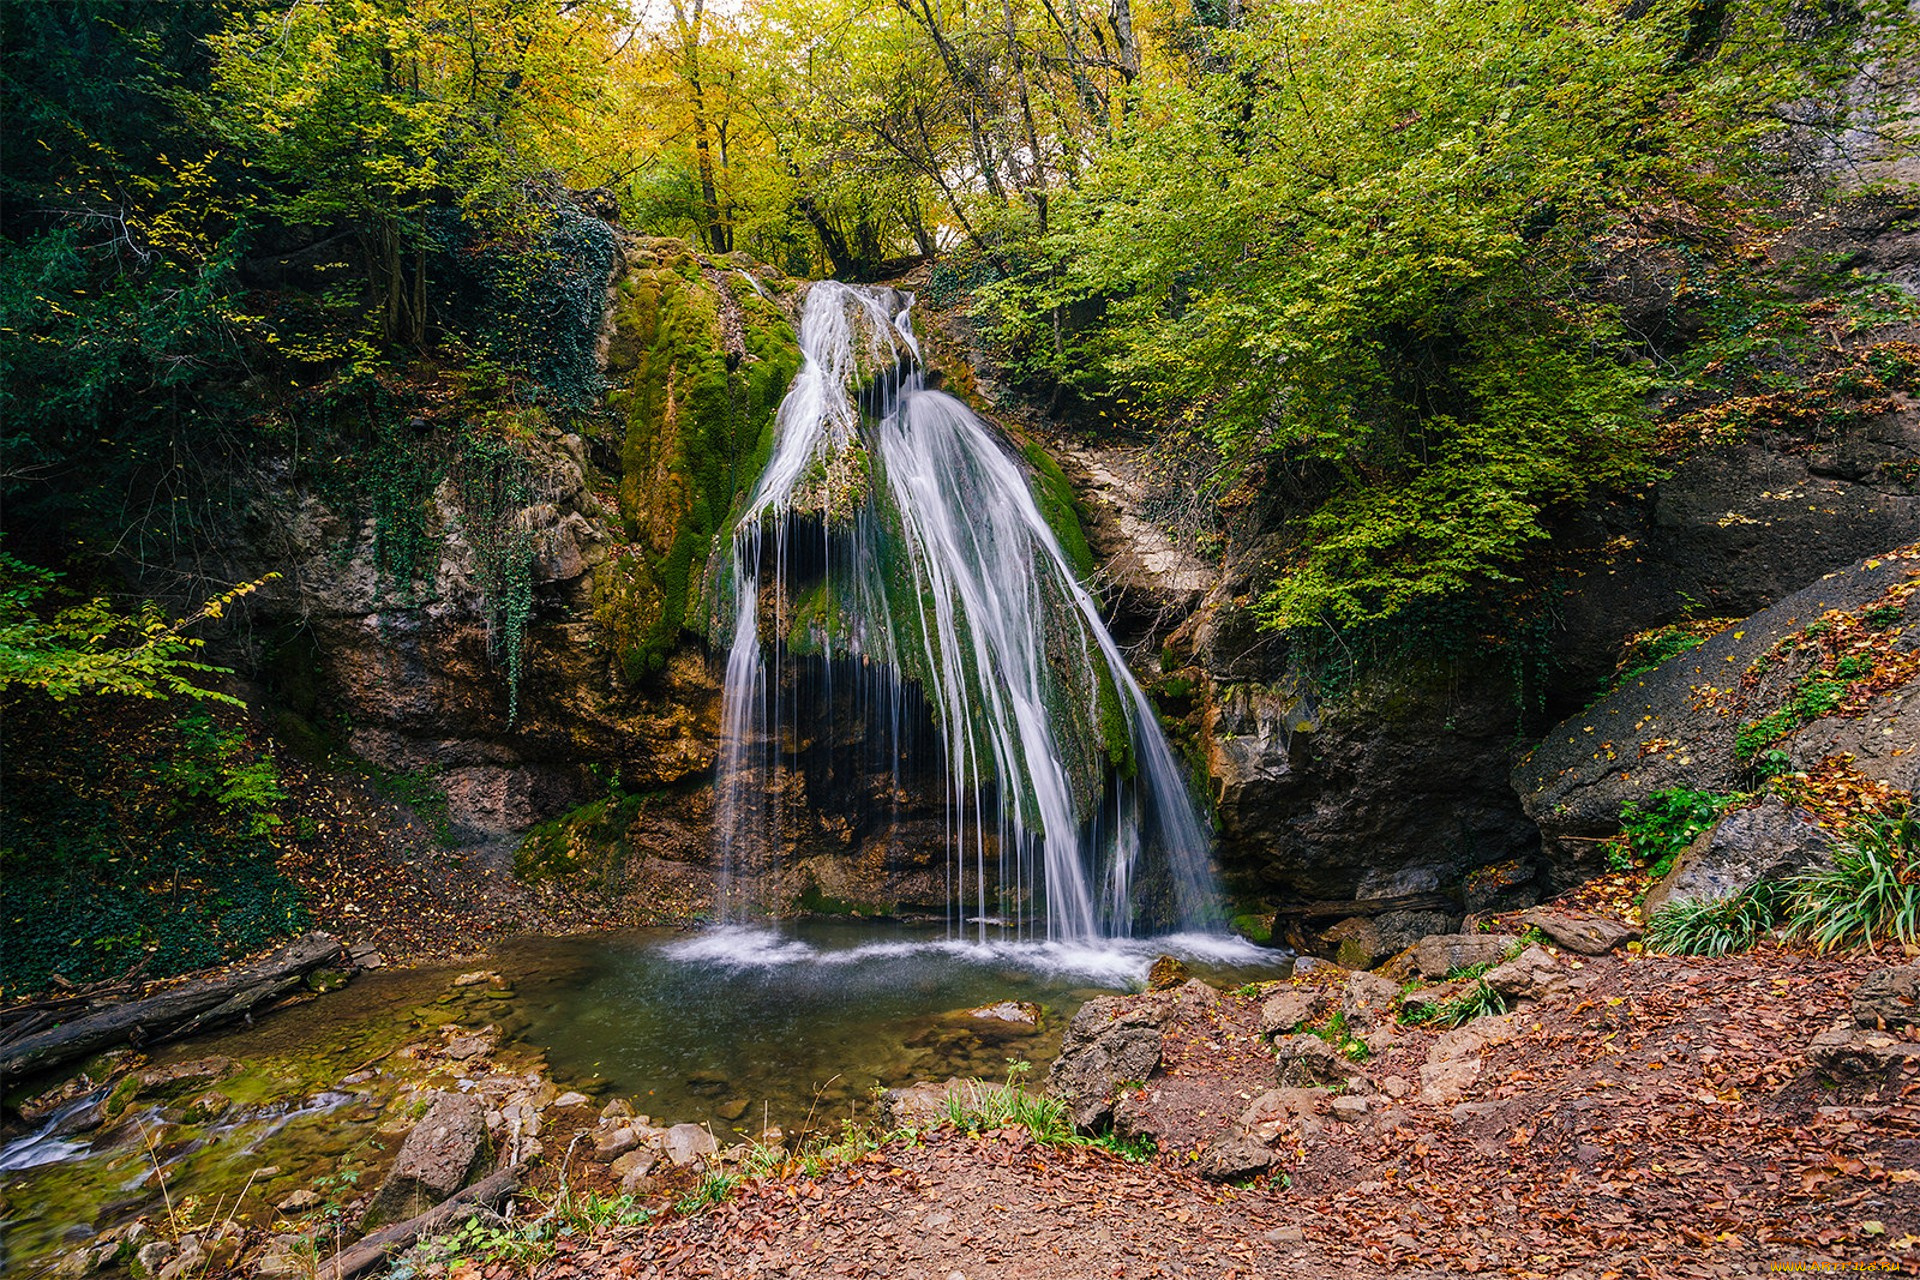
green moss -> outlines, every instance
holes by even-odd
[[[800,360],[791,330],[777,309],[749,291],[723,299],[688,250],[669,242],[655,246],[656,258],[635,266],[617,290],[608,373],[617,385],[608,402],[625,424],[619,500],[628,546],[596,573],[596,619],[612,641],[630,679],[658,671],[686,629],[701,630],[706,566],[730,517],[755,482],[770,455],[774,412]],[[722,307],[736,308],[745,349],[730,363],[720,320]]]
[[[1082,523],[1084,512],[1061,468],[1037,443],[1029,442],[1022,447],[1022,454],[1034,471],[1031,481],[1032,491],[1041,514],[1053,532],[1073,569],[1083,584],[1091,584],[1097,568],[1095,558],[1085,536]]]
[[[649,801],[650,795],[615,793],[532,827],[513,854],[515,876],[526,882],[573,879],[592,889],[617,890],[629,851],[625,834]]]
[[[1232,932],[1257,944],[1264,945],[1271,943],[1273,918],[1271,914],[1240,914],[1232,917],[1229,926]]]
[[[826,894],[815,881],[809,880],[806,890],[797,898],[794,905],[799,911],[809,914],[848,917],[875,917],[893,914],[892,904],[884,905],[866,904]]]

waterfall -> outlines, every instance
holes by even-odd
[[[867,723],[872,765],[891,772],[896,798],[918,751],[914,725],[931,718],[945,794],[945,881],[951,930],[1076,940],[1206,928],[1219,921],[1207,832],[1156,717],[1032,497],[1025,477],[990,428],[953,397],[927,388],[911,320],[912,295],[822,281],[810,290],[799,336],[804,363],[777,414],[772,456],[734,529],[723,600],[730,590],[732,635],[725,671],[718,791],[722,916],[737,909],[742,868],[777,863],[785,808],[792,801],[788,743],[804,736],[783,670],[804,662],[831,709],[836,680]]]

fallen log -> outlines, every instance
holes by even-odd
[[[382,1229],[339,1251],[316,1271],[316,1280],[349,1280],[385,1261],[391,1254],[402,1251],[424,1237],[448,1227],[498,1203],[517,1190],[524,1165],[516,1164],[497,1172],[457,1193],[439,1204],[412,1218]]]
[[[145,1045],[190,1034],[221,1021],[239,1018],[301,984],[309,973],[328,965],[346,963],[346,953],[339,941],[326,934],[312,933],[292,941],[265,958],[217,976],[196,980],[163,992],[80,1017],[0,1045],[0,1084],[86,1057],[123,1042]]]

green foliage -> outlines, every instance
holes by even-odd
[[[183,633],[199,621],[219,618],[230,605],[277,575],[238,587],[210,600],[190,617],[173,621],[150,601],[130,616],[100,597],[43,615],[45,600],[59,576],[0,552],[0,691],[28,689],[58,702],[79,695],[127,695],[144,698],[180,697],[239,705],[238,699],[205,687],[209,677],[231,673],[188,657],[205,643]]]
[[[1350,1034],[1344,1012],[1335,1010],[1331,1015],[1320,1022],[1295,1026],[1295,1032],[1313,1035],[1356,1063],[1363,1063],[1371,1057],[1371,1050],[1364,1041]]]
[[[1633,857],[1650,868],[1654,877],[1665,875],[1673,860],[1701,834],[1710,829],[1727,809],[1748,798],[1744,794],[1703,792],[1684,788],[1669,788],[1651,793],[1643,800],[1625,802],[1621,812],[1621,833]]]
[[[1669,904],[1656,911],[1647,922],[1646,943],[1650,950],[1664,954],[1716,956],[1749,950],[1777,923],[1786,897],[1780,886],[1764,881],[1730,897],[1708,900],[1695,900]]]
[[[1796,685],[1783,705],[1756,721],[1741,726],[1736,736],[1734,751],[1736,758],[1744,762],[1750,761],[1764,749],[1801,726],[1828,715],[1838,707],[1846,691],[1846,681],[1865,673],[1852,667],[1812,672]]]
[[[0,949],[0,991],[13,994],[42,987],[55,972],[76,983],[118,975],[144,959],[148,975],[161,976],[210,965],[261,948],[306,926],[299,889],[280,871],[269,834],[280,824],[275,809],[284,797],[271,759],[240,725],[217,710],[180,716],[169,704],[129,698],[98,697],[61,704],[16,700],[7,707],[8,737],[35,744],[31,754],[9,749],[0,760],[0,911],[8,945]]]
[[[1653,474],[1643,357],[1672,354],[1623,326],[1618,305],[1592,283],[1609,271],[1603,239],[1654,203],[1671,202],[1703,223],[1680,247],[1709,252],[1729,220],[1731,189],[1764,173],[1781,130],[1772,104],[1797,99],[1853,66],[1859,28],[1840,22],[1811,34],[1784,2],[1726,9],[1722,37],[1701,45],[1685,6],[1616,7],[1569,0],[1550,4],[1363,3],[1267,6],[1222,29],[1192,27],[1192,71],[1152,85],[1077,189],[1056,194],[1037,265],[979,292],[991,323],[1070,390],[1135,399],[1157,418],[1202,421],[1220,444],[1229,477],[1297,497],[1308,509],[1291,563],[1257,602],[1266,624],[1285,630],[1356,627],[1485,590],[1510,593],[1558,507]],[[1077,307],[1088,320],[1061,339],[1061,313]]]
[[[452,469],[463,514],[463,532],[476,557],[476,584],[485,599],[490,650],[496,662],[505,664],[509,692],[508,725],[516,722],[528,629],[534,610],[532,575],[534,553],[532,532],[524,510],[534,499],[533,473],[523,454],[506,441],[470,432],[463,433]]]
[[[957,1128],[975,1135],[1006,1127],[1024,1127],[1036,1141],[1052,1145],[1068,1145],[1078,1140],[1063,1101],[1046,1096],[1029,1093],[1018,1084],[1020,1077],[1031,1070],[1031,1063],[1010,1059],[1007,1081],[1002,1085],[973,1081],[969,1087],[949,1091],[946,1100],[946,1120]]]
[[[353,756],[349,763],[381,793],[409,807],[416,816],[432,828],[439,843],[450,849],[458,844],[458,839],[450,824],[448,797],[439,780],[437,769],[431,765],[407,772],[390,773]]]
[[[1833,866],[1805,871],[1786,882],[1788,931],[1810,942],[1821,951],[1852,947],[1873,948],[1883,942],[1912,945],[1920,941],[1920,871],[1914,864],[1915,845],[1920,842],[1920,825],[1910,813],[1895,817],[1878,816],[1856,823],[1835,850]]]
[[[1482,1016],[1505,1014],[1507,1010],[1506,999],[1483,980],[1476,980],[1473,985],[1457,996],[1434,1007],[1430,1015],[1421,1021],[1434,1021],[1449,1027],[1457,1027]]]

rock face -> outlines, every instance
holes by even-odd
[[[1444,977],[1455,970],[1500,961],[1516,941],[1513,936],[1496,934],[1433,935],[1415,944],[1411,959],[1421,976],[1430,980]]]
[[[364,1230],[408,1219],[445,1200],[468,1182],[484,1155],[487,1135],[485,1110],[480,1100],[469,1094],[444,1091],[437,1094],[429,1108],[405,1139],[390,1171],[370,1205],[362,1224]]]
[[[1593,865],[1593,839],[1618,831],[1622,805],[1668,787],[1723,793],[1741,788],[1758,753],[1778,750],[1793,768],[1813,768],[1838,755],[1852,754],[1847,766],[1861,776],[1907,791],[1920,784],[1920,745],[1899,710],[1920,680],[1884,674],[1905,672],[1920,638],[1920,608],[1914,604],[1920,552],[1901,548],[1840,570],[1636,678],[1580,715],[1558,725],[1513,771],[1514,787],[1567,868]],[[1849,713],[1799,719],[1808,691],[1834,695],[1826,710]],[[1843,640],[1851,647],[1844,656],[1830,647]]]
[[[1645,897],[1642,908],[1649,916],[1668,904],[1719,900],[1737,894],[1763,880],[1778,880],[1830,860],[1835,837],[1815,823],[1811,814],[1769,796],[1753,807],[1730,812],[1679,856],[1670,872]]]

